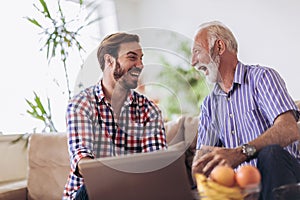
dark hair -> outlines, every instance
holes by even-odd
[[[118,33],[110,34],[103,39],[98,49],[97,54],[98,61],[103,72],[105,66],[105,62],[104,57],[105,54],[108,54],[116,58],[118,57],[119,48],[122,43],[135,42],[139,42],[139,37],[138,35],[125,33],[120,32]]]

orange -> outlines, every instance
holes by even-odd
[[[237,184],[242,188],[250,187],[254,187],[258,185],[260,183],[261,179],[261,175],[259,171],[256,167],[249,165],[243,165],[245,166],[241,166],[236,172],[236,174],[235,176]]]
[[[210,175],[210,178],[214,181],[224,186],[231,187],[235,185],[235,174],[234,170],[230,167],[226,166],[216,166],[212,171]]]

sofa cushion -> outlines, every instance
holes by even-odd
[[[190,143],[190,147],[191,149],[195,149],[196,147],[197,134],[198,130],[199,118],[198,116],[187,116],[185,117],[184,126],[184,133],[185,141],[188,143]]]
[[[184,124],[185,116],[181,116],[176,120],[169,121],[165,123],[166,139],[168,146],[170,146],[182,141],[184,141]]]
[[[166,139],[169,146],[173,145],[179,142],[184,141],[192,145],[192,148],[195,148],[196,138],[198,126],[198,120],[199,122],[198,116],[194,116],[184,115],[175,120],[169,121],[165,123],[166,135]]]
[[[64,187],[67,180],[70,169],[69,156],[68,152],[67,137],[67,133],[44,133],[38,134],[36,133],[31,135],[29,143],[28,156],[28,199],[31,200],[60,200],[62,197]],[[174,146],[175,150],[179,144],[179,147],[184,141],[190,143],[194,140],[197,128],[197,117],[182,116],[176,120],[165,123],[167,142],[169,146]],[[190,155],[191,159],[194,155]]]
[[[29,166],[28,173],[28,199],[31,200],[59,200],[62,198],[64,186],[67,180],[70,168],[67,141],[67,133],[47,133],[39,134],[35,133],[30,137],[28,155],[28,162]]]

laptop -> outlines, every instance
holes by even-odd
[[[195,195],[192,191],[189,183],[185,165],[184,155],[185,147],[173,150],[163,150],[154,152],[125,155],[121,156],[81,161],[80,165],[85,182],[88,195],[90,200],[166,200],[170,199],[175,200],[193,200]]]

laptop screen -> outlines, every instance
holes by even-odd
[[[166,200],[170,199],[175,200],[192,200],[193,196],[186,171],[184,157],[184,149],[179,150],[171,150],[159,151],[148,153],[143,153],[114,157],[96,159],[80,162],[81,171],[82,171],[86,187],[90,200],[144,200]]]

